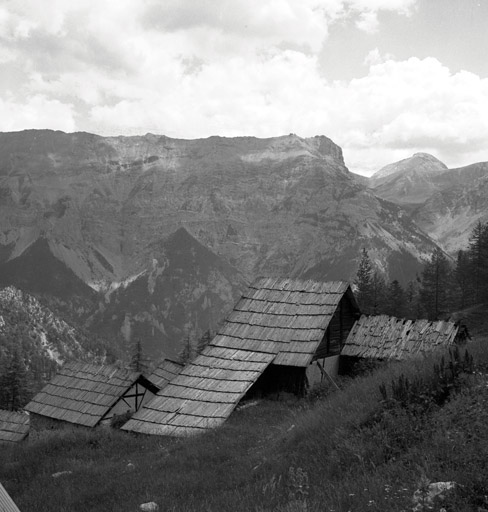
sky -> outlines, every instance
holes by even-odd
[[[452,168],[488,159],[488,29],[488,0],[2,0],[0,7],[0,132],[49,128],[68,132],[83,131],[104,135],[164,134],[170,137],[192,139],[216,135],[270,137],[293,133],[303,137],[326,135],[343,148],[345,162],[351,171],[366,175],[417,152],[431,153]]]

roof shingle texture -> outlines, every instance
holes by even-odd
[[[184,364],[173,361],[168,359],[164,359],[147,379],[160,389],[164,388],[171,381],[180,373],[184,366]]]
[[[22,413],[4,410],[0,410],[0,442],[18,442],[24,439],[27,435],[29,431],[29,415]]]
[[[430,352],[442,347],[446,348],[454,343],[458,330],[458,325],[448,321],[408,320],[385,315],[373,316],[362,315],[352,328],[341,352],[342,356],[352,356],[364,358],[387,359],[401,360],[421,353]]]
[[[32,400],[25,408],[29,412],[52,418],[90,427],[94,427],[139,377],[141,373],[110,366],[106,366],[84,363],[68,363],[61,368],[58,373]]]

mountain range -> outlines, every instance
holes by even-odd
[[[400,205],[409,212],[412,221],[450,255],[454,255],[458,250],[466,248],[473,228],[479,222],[488,222],[488,162],[475,163],[464,167],[450,169],[431,154],[417,153],[411,157],[382,168],[369,179],[368,185],[377,196]]]
[[[369,180],[351,173],[345,165],[341,148],[325,136],[301,138],[293,134],[268,139],[212,137],[198,140],[180,140],[151,134],[135,137],[102,137],[90,134],[33,130],[0,134],[0,285],[13,285],[36,294],[52,306],[77,318],[86,328],[115,340],[122,347],[140,337],[151,356],[174,355],[184,337],[198,337],[203,331],[215,329],[250,280],[260,274],[320,279],[353,279],[362,246],[367,248],[376,267],[390,278],[406,283],[420,271],[424,259],[439,245],[451,254],[466,241],[470,227],[486,214],[487,163],[451,170],[431,155],[420,154],[382,169]]]

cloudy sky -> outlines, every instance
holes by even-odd
[[[66,131],[85,131],[105,135],[157,133],[179,138],[198,138],[212,135],[269,137],[293,132],[300,136],[327,135],[342,147],[347,166],[353,171],[368,175],[382,166],[421,151],[432,153],[451,167],[488,160],[488,29],[488,0],[3,0],[0,5],[0,131],[13,131],[31,128],[48,128]]]

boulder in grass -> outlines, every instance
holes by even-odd
[[[448,494],[457,486],[456,482],[438,482],[430,483],[426,482],[426,484],[421,486],[420,488],[415,491],[412,501],[414,506],[411,512],[424,512],[433,510],[436,499],[441,501],[445,499]]]
[[[140,505],[140,510],[144,512],[153,512],[159,510],[159,507],[157,503],[153,502],[149,502]]]

